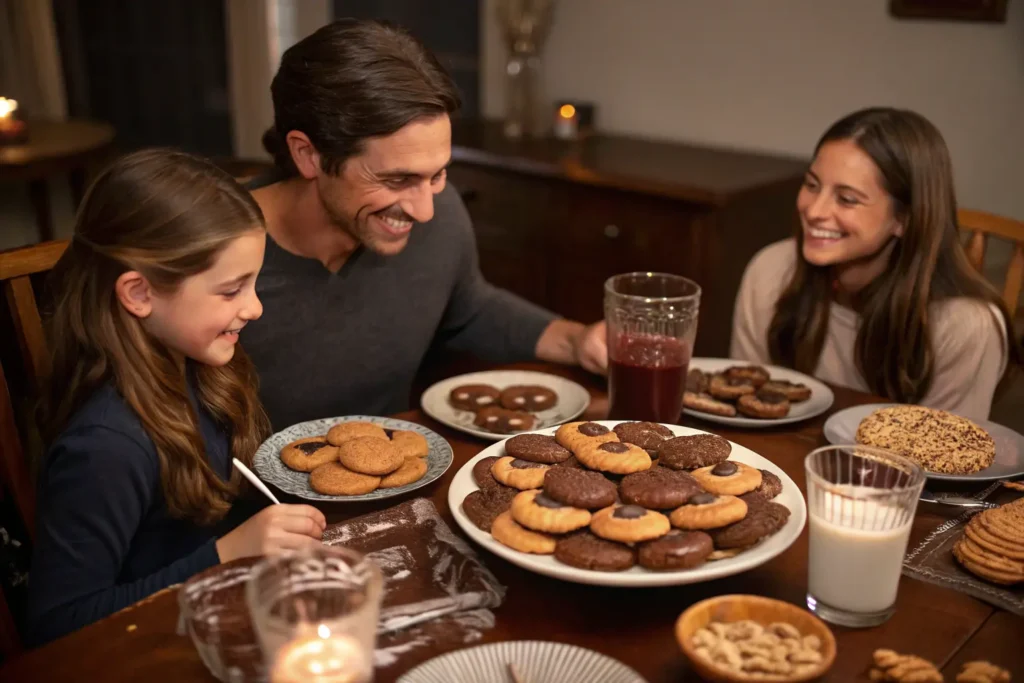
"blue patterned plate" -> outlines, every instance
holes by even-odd
[[[254,456],[253,465],[261,480],[283,491],[307,500],[338,502],[352,502],[384,499],[400,495],[429,484],[443,475],[453,461],[453,451],[448,442],[438,434],[421,425],[397,419],[369,416],[347,416],[335,418],[327,418],[299,423],[273,435],[261,445]],[[282,463],[279,455],[284,446],[298,439],[325,435],[336,423],[362,421],[376,423],[385,429],[414,431],[424,436],[429,445],[428,469],[425,475],[413,483],[393,488],[379,489],[363,495],[337,496],[317,493],[310,488],[308,474],[292,470]]]
[[[585,648],[563,643],[540,641],[511,641],[483,645],[456,651],[429,660],[400,677],[397,683],[509,683],[512,679],[508,666],[513,665],[520,679],[534,683],[647,683],[638,673],[615,659]]]

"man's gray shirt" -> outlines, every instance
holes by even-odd
[[[439,347],[468,352],[497,363],[533,359],[538,338],[555,315],[485,281],[481,275],[471,220],[457,192],[450,185],[436,197],[433,220],[413,227],[407,246],[399,255],[383,257],[360,247],[337,273],[331,274],[319,261],[298,256],[280,248],[268,234],[265,259],[255,287],[264,307],[263,316],[244,327],[241,343],[259,371],[261,398],[276,431],[301,421],[354,414],[387,415],[408,409],[412,381],[429,349]]]

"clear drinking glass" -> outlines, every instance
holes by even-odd
[[[636,272],[613,276],[606,281],[604,303],[609,359],[609,418],[670,423],[677,423],[681,412],[687,373],[697,329],[701,289],[695,282],[680,276],[662,273]]]
[[[370,683],[373,679],[373,655],[382,591],[382,576],[377,566],[358,552],[343,548],[322,546],[310,550],[267,558],[254,568],[246,592],[254,630],[260,642],[270,683]]]
[[[856,445],[836,445],[820,448],[810,453],[805,460],[809,521],[808,608],[824,620],[849,627],[868,627],[884,623],[894,612],[898,586],[913,519],[925,478],[922,468],[912,461],[883,449]]]

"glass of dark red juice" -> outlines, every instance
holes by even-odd
[[[677,423],[681,412],[687,373],[697,329],[701,288],[694,282],[684,277],[663,273],[636,272],[613,276],[606,281],[604,303],[609,355],[609,418],[667,423]]]

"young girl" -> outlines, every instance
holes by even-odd
[[[284,505],[268,507],[239,525],[240,506],[231,507],[241,485],[230,458],[249,463],[269,427],[258,401],[254,370],[237,344],[239,331],[262,312],[253,286],[263,259],[265,238],[261,212],[251,197],[225,173],[206,161],[174,151],[149,150],[123,157],[95,181],[80,210],[72,242],[52,273],[57,297],[49,338],[53,352],[52,386],[44,403],[45,426],[52,439],[40,477],[40,501],[29,594],[28,643],[39,644],[83,626],[219,562],[318,543],[326,520],[314,507]]]
[[[1011,361],[1021,360],[1010,324],[1011,316],[997,293],[969,263],[959,235],[950,156],[940,133],[930,122],[914,112],[877,107],[856,112],[835,123],[820,140],[796,202],[801,224],[796,237],[766,247],[748,264],[736,302],[731,353],[734,358],[788,366],[830,382],[883,396],[891,400],[946,409],[973,419],[987,419],[996,387]]]

